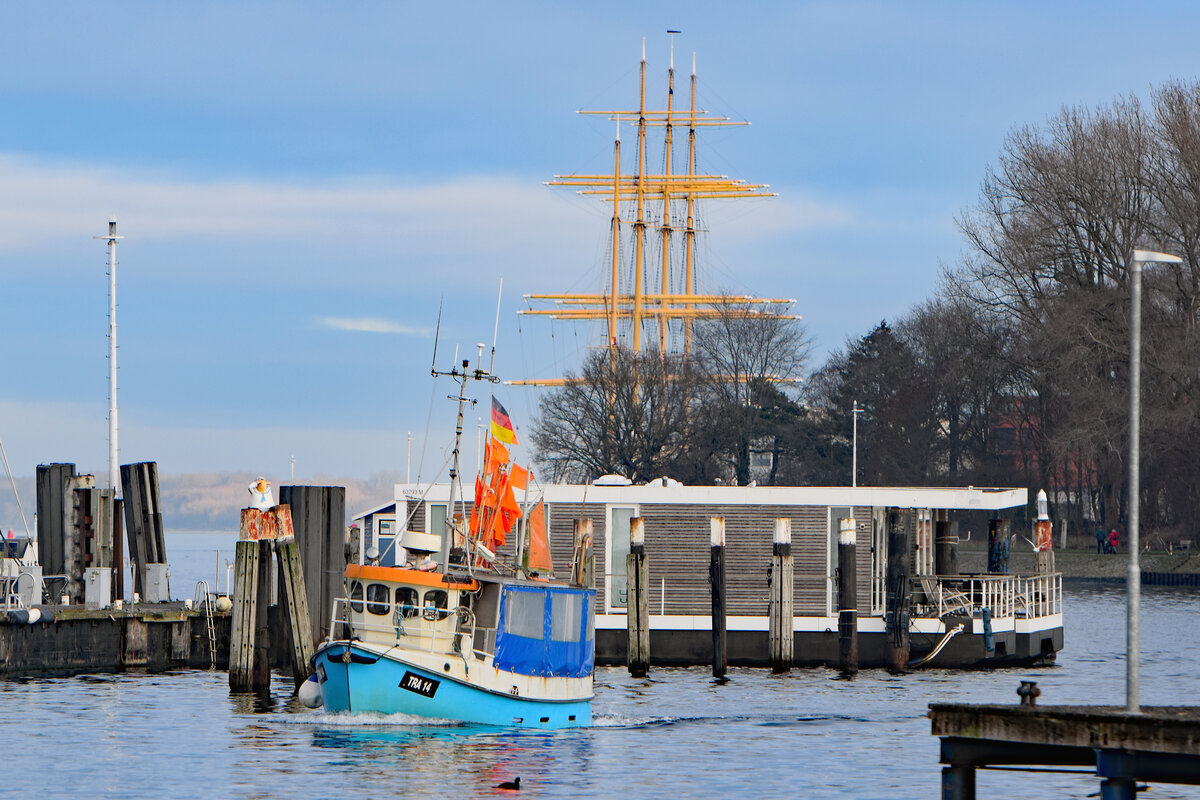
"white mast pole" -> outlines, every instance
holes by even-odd
[[[119,469],[117,379],[117,336],[116,313],[116,252],[117,240],[125,238],[116,234],[116,217],[110,217],[108,235],[92,237],[106,240],[108,249],[109,303],[109,328],[108,332],[109,346],[109,365],[108,462],[109,488],[114,491],[114,497],[119,496]]]

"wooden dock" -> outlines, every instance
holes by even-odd
[[[933,735],[941,737],[942,791],[943,800],[974,800],[977,769],[1050,768],[1077,767],[1093,770],[1101,782],[1101,800],[1135,800],[1138,782],[1200,785],[1200,706],[1144,707],[1135,714],[1123,707],[1101,706],[1070,706],[931,704],[929,713]]]

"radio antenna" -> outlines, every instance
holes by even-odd
[[[436,356],[440,334],[440,321],[442,313],[442,309],[444,302],[444,294],[439,298],[439,308],[435,332],[435,341],[433,351],[433,356],[431,366],[431,372],[434,377],[437,377],[436,362]]]
[[[498,333],[498,325],[500,313],[503,283],[503,279],[501,276],[499,286],[492,347],[491,354],[491,358],[488,370],[489,374],[494,374],[494,360],[496,352],[496,345]]]

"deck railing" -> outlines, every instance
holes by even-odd
[[[914,616],[927,615],[941,617],[951,614],[972,616],[988,608],[993,619],[1044,617],[1062,613],[1062,576],[1060,572],[1033,576],[983,574],[949,576],[918,576],[914,587],[924,599],[915,603]]]

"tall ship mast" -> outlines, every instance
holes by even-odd
[[[558,175],[547,185],[573,187],[580,195],[597,196],[611,204],[611,267],[605,291],[595,294],[528,294],[526,300],[552,304],[550,308],[527,308],[520,313],[562,320],[605,320],[605,346],[690,353],[694,320],[734,314],[783,317],[794,300],[703,293],[696,266],[696,235],[703,232],[698,222],[700,200],[775,196],[766,185],[697,171],[697,132],[700,128],[749,125],[697,107],[697,74],[693,55],[688,106],[679,110],[675,102],[674,40],[672,36],[665,109],[647,108],[647,65],[644,40],[639,75],[639,100],[635,109],[584,111],[580,114],[608,117],[617,124],[612,173]],[[648,129],[662,128],[662,172],[646,172]],[[635,126],[636,140],[632,166],[622,165],[621,125]],[[682,127],[688,132],[684,170],[675,171],[676,129]],[[528,381],[546,386],[557,381]],[[632,233],[631,241],[624,240],[626,230]]]

